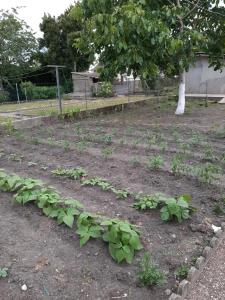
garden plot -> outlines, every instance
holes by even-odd
[[[48,186],[53,186],[64,199],[71,198],[78,200],[84,205],[86,211],[109,219],[116,218],[137,226],[144,249],[136,252],[132,264],[123,263],[119,264],[112,259],[107,249],[108,245],[100,239],[91,239],[80,249],[78,237],[75,224],[72,230],[64,225],[58,226],[54,219],[48,218],[33,204],[22,206],[10,202],[14,194],[2,193],[2,202],[0,212],[2,225],[8,228],[1,234],[1,246],[3,250],[0,259],[0,267],[9,267],[9,281],[0,280],[0,292],[7,290],[5,299],[40,299],[45,296],[61,299],[166,299],[165,289],[175,289],[179,280],[186,276],[189,267],[193,264],[212,235],[211,223],[218,227],[225,212],[225,187],[224,183],[225,163],[225,131],[222,123],[225,110],[211,104],[208,108],[194,105],[184,117],[174,117],[174,106],[160,106],[152,104],[123,112],[81,121],[49,123],[31,130],[15,131],[11,128],[7,128],[7,133],[1,133],[0,158],[0,165],[8,174],[15,173],[22,177],[40,179]],[[174,198],[188,194],[191,198],[190,205],[195,208],[190,219],[178,222],[176,217],[171,221],[166,221],[166,215],[161,213],[162,202],[156,209],[155,196],[159,193]],[[137,277],[140,270],[140,261],[145,251],[150,253],[155,266],[165,274],[166,282],[159,286],[142,287]],[[136,203],[141,201],[151,208],[139,210]],[[20,291],[20,287],[24,282],[29,286],[26,293]],[[85,173],[71,172],[78,168],[82,168]]]

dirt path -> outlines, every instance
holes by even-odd
[[[225,273],[225,235],[224,235],[219,245],[208,263],[202,271],[199,279],[192,288],[186,300],[225,300],[225,279],[224,281]]]

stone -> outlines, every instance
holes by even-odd
[[[205,258],[209,257],[210,254],[212,250],[212,248],[208,246],[206,246],[203,251],[203,255]]]
[[[222,230],[225,230],[225,222],[222,222],[221,226]]]
[[[179,295],[173,293],[170,297],[169,300],[182,300],[182,297]]]
[[[165,291],[165,295],[168,296],[170,296],[172,292],[170,289],[166,289]]]
[[[21,290],[23,291],[27,291],[27,289],[28,289],[26,284],[25,284],[21,286]]]
[[[182,280],[184,281],[181,281],[178,287],[178,294],[182,296],[184,298],[187,296],[190,283],[186,280]]]
[[[223,231],[221,229],[217,231],[215,235],[215,236],[219,238],[220,237],[223,235]]]
[[[199,272],[196,268],[192,266],[189,271],[187,276],[187,280],[193,282],[195,282],[198,278]]]
[[[218,243],[218,238],[214,237],[213,237],[210,242],[210,246],[213,247],[215,247]]]
[[[196,267],[200,270],[203,266],[205,262],[205,258],[202,256],[201,256],[197,259],[196,263]]]

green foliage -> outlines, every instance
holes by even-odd
[[[160,168],[160,167],[164,165],[164,159],[159,155],[158,155],[151,157],[149,160],[149,161],[148,165],[149,169],[156,170]]]
[[[172,173],[173,173],[178,176],[180,176],[186,169],[186,165],[184,163],[184,158],[182,154],[175,154],[172,158],[172,162],[171,169]]]
[[[1,59],[0,68],[0,90],[3,85],[10,86],[11,84],[20,80],[20,78],[24,72],[30,72],[34,61],[34,55],[37,50],[37,43],[34,35],[30,27],[22,20],[18,16],[18,10],[14,8],[10,10],[0,10],[0,55]],[[7,93],[2,95],[3,99],[7,98]],[[7,77],[16,78],[8,81]]]
[[[128,197],[130,193],[128,192],[130,191],[123,189],[125,190],[119,190],[117,189],[104,179],[103,179],[99,177],[94,177],[94,178],[87,180],[83,181],[83,184],[81,185],[99,186],[103,191],[110,191],[114,193],[116,195],[117,199],[123,199]]]
[[[15,132],[15,130],[12,118],[8,118],[5,122],[4,124],[4,128],[5,128],[7,134],[10,135],[14,132]]]
[[[134,255],[135,250],[140,250],[143,248],[139,238],[139,234],[131,224],[127,222],[118,220],[112,220],[106,220],[101,223],[102,226],[107,226],[107,230],[103,235],[103,240],[109,243],[109,251],[112,257],[120,264],[125,259],[128,263],[132,263]]]
[[[4,91],[0,90],[0,103],[3,103],[9,101],[9,96],[10,96],[8,92],[6,91]]]
[[[145,253],[144,256],[143,256],[140,264],[141,270],[138,275],[139,280],[142,285],[145,286],[149,286],[160,285],[164,283],[165,283],[166,279],[165,278],[165,274],[158,269],[157,267],[152,264],[151,257],[149,253]]]
[[[34,99],[38,100],[39,99],[53,99],[57,98],[57,91],[55,86],[37,86],[34,84],[30,82],[25,82],[21,83],[21,89],[25,95],[26,92],[27,94],[28,99],[32,100]],[[63,90],[61,86],[61,93],[63,93]]]
[[[82,246],[87,243],[87,241],[91,238],[100,238],[102,235],[102,228],[96,221],[96,220],[95,216],[89,213],[83,212],[85,213],[80,214],[80,215],[77,221],[77,228],[78,228],[76,232],[80,237],[80,246]]]
[[[181,266],[176,269],[175,274],[179,279],[183,279],[187,278],[188,273],[190,269],[190,267],[186,264],[182,264]]]
[[[204,159],[210,161],[214,160],[214,153],[211,145],[207,144],[205,147],[204,152]]]
[[[219,201],[215,204],[213,208],[213,212],[218,216],[224,216],[225,214],[225,197]]]
[[[196,172],[199,179],[201,181],[205,183],[211,184],[212,183],[217,179],[217,175],[221,173],[221,168],[218,166],[211,163],[206,163],[196,168]]]
[[[0,278],[6,278],[8,275],[8,268],[0,268]]]
[[[193,131],[192,134],[190,142],[192,145],[201,145],[201,144],[204,140],[204,138],[201,133],[197,131]]]
[[[113,85],[109,82],[104,82],[100,84],[100,86],[99,90],[95,93],[94,94],[95,97],[101,97],[106,98],[113,97],[114,95],[113,89]]]
[[[87,212],[83,211],[83,206],[79,201],[72,199],[61,199],[60,195],[52,188],[48,187],[44,187],[41,181],[28,178],[21,178],[16,175],[8,175],[4,170],[0,170],[0,190],[12,192],[16,192],[14,198],[17,203],[26,204],[33,201],[43,212],[48,217],[57,219],[58,224],[64,224],[72,229],[74,223],[75,217],[78,217],[77,224],[77,232],[80,237],[80,245],[82,246],[91,238],[103,238],[105,242],[109,242],[109,251],[113,258],[118,262],[125,260],[131,264],[135,250],[139,250],[143,247],[140,242],[139,235],[134,226],[126,222],[118,220],[99,217]],[[119,191],[119,197],[125,197],[125,194]]]
[[[155,209],[159,206],[160,202],[161,196],[160,194],[150,195],[145,195],[141,193],[140,193],[136,195],[135,200],[136,202],[131,206],[134,208],[143,210],[150,209]]]
[[[55,64],[56,62],[61,65],[65,65],[67,67],[63,70],[62,83],[68,93],[72,90],[71,81],[71,74],[74,70],[74,65],[77,72],[84,71],[88,70],[90,65],[94,61],[94,56],[91,47],[83,49],[86,51],[78,50],[74,43],[74,39],[79,37],[84,26],[84,22],[82,20],[76,21],[71,14],[72,8],[80,5],[76,3],[64,11],[60,16],[56,17],[46,14],[43,17],[40,25],[40,29],[43,34],[42,38],[39,39],[39,45],[40,51],[38,54],[38,59],[43,66],[50,64]]]
[[[87,174],[85,170],[83,168],[79,167],[78,168],[68,169],[62,168],[58,168],[52,171],[53,174],[59,176],[64,176],[75,180],[82,179],[87,176]]]
[[[106,158],[110,157],[113,153],[113,149],[111,148],[105,148],[101,150],[101,153],[104,158]]]
[[[184,196],[180,196],[177,200],[176,198],[171,198],[165,199],[163,206],[160,211],[161,213],[161,217],[163,221],[169,221],[175,219],[179,220],[178,221],[178,222],[182,222],[182,220],[186,220],[190,218],[190,214],[194,211],[195,211],[194,207],[193,207],[189,205],[190,197],[189,195],[182,195]]]

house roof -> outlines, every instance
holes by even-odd
[[[72,72],[72,74],[74,74],[78,75],[82,77],[97,78],[99,78],[99,74],[96,72],[92,72],[94,71],[90,72],[86,71],[88,72]]]

